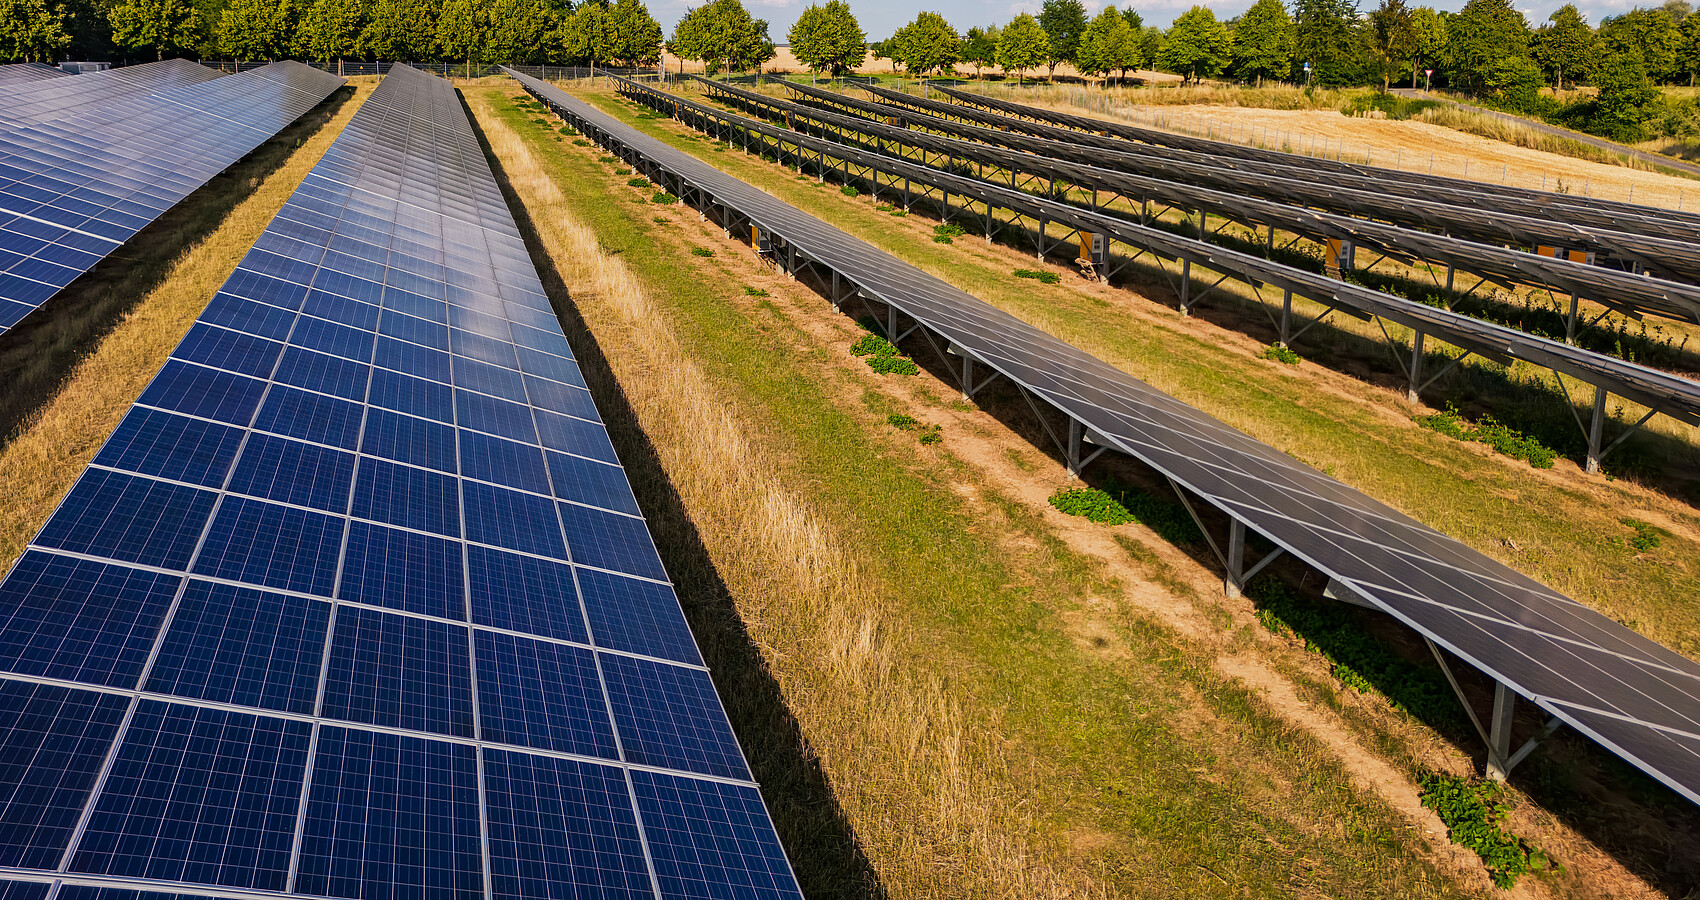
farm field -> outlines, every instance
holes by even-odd
[[[743,665],[769,673],[791,720],[735,721],[753,757],[786,834],[828,835],[856,846],[819,884],[852,869],[893,896],[927,895],[941,888],[920,873],[994,869],[1044,872],[1047,882],[982,883],[985,894],[1148,893],[1158,886],[1190,895],[1255,895],[1358,881],[1352,894],[1475,894],[1487,889],[1475,858],[1445,843],[1415,797],[1420,772],[1462,764],[1470,742],[1390,708],[1384,697],[1344,689],[1317,655],[1264,629],[1251,602],[1225,600],[1205,556],[1137,524],[1108,530],[1061,516],[1044,501],[1068,481],[1005,397],[970,406],[928,375],[876,377],[846,351],[861,332],[685,208],[655,202],[622,166],[511,103],[516,89],[500,83],[466,93],[547,257],[650,443],[660,494],[680,506],[715,575],[686,602],[696,624],[719,623],[710,665],[735,685]],[[1681,596],[1697,528],[1689,505],[1628,483],[1585,479],[1574,467],[1541,474],[1416,429],[1387,391],[1307,364],[1294,371],[1257,358],[1261,345],[1204,320],[1185,320],[1120,288],[1016,281],[1008,273],[1032,260],[974,239],[935,245],[928,219],[901,217],[755,158],[728,151],[600,92],[587,96],[619,117],[1115,363],[1227,421],[1674,645],[1695,635]],[[1258,851],[1243,850],[1232,873],[1199,840],[1114,811],[1165,804],[1162,788],[1090,790],[1145,766],[1145,751],[1119,734],[1112,752],[1053,752],[1061,720],[1098,721],[1068,704],[1098,702],[1089,696],[1037,698],[1032,678],[1110,680],[1136,708],[1174,672],[1148,654],[1166,646],[1196,679],[1170,718],[1242,723],[1198,775],[1236,799],[1193,818],[1228,824],[1272,814],[1232,771],[1266,771],[1299,735],[1318,774],[1299,794],[1309,816],[1353,797],[1380,809],[1388,868],[1373,877],[1336,854],[1302,876]],[[1515,822],[1564,864],[1515,888],[1523,896],[1650,896],[1684,890],[1667,857],[1641,858],[1610,838],[1613,825],[1656,819],[1669,847],[1691,840],[1681,807],[1620,806],[1581,816],[1574,785],[1553,792],[1550,773],[1517,808]],[[953,710],[944,734],[908,735],[866,696],[933,697]],[[1638,559],[1612,530],[1629,510],[1659,516],[1673,534],[1655,558]],[[965,754],[980,760],[989,796],[1046,797],[1014,818],[985,794],[945,777]],[[772,799],[798,768],[812,771],[828,809],[811,814]],[[1156,872],[1154,838],[1200,862],[1196,873]],[[927,750],[897,778],[874,760],[902,741]],[[795,572],[761,572],[742,559],[795,559],[798,542],[821,549]],[[1560,740],[1542,766],[1572,772],[1590,751]],[[886,423],[894,414],[941,426],[936,445]],[[704,425],[718,409],[743,441]],[[822,585],[821,570],[853,565],[854,577],[825,579]],[[643,373],[683,373],[657,388]],[[795,729],[809,748],[774,737]],[[1176,747],[1197,747],[1183,728]],[[872,656],[872,670],[844,669]]]

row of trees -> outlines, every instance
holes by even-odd
[[[640,0],[583,0],[575,6],[570,0],[67,0],[0,0],[0,58],[33,61],[69,56],[98,59],[132,55],[160,58],[176,55],[255,60],[297,57],[324,61],[352,57],[421,61],[447,60],[474,63],[619,63],[625,65],[653,65],[660,57],[663,31]]]

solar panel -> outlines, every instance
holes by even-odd
[[[661,143],[545,82],[509,71],[521,84],[587,134],[686,195],[746,219],[774,237],[776,250],[833,273],[944,339],[956,356],[1005,376],[1035,401],[1043,401],[1083,427],[1096,444],[1128,454],[1326,576],[1341,590],[1394,617],[1690,799],[1700,803],[1700,665],[1464,545],[1155,389],[1126,373],[682,151]],[[691,878],[708,856],[682,860],[669,854],[669,840],[695,826],[668,824],[675,810],[715,809],[736,818],[745,788],[673,784],[674,775],[633,777],[655,867],[664,885]],[[689,714],[666,718],[632,686],[643,682],[621,674],[627,698],[621,712],[643,736],[676,733],[669,746],[692,742],[703,748],[693,765],[710,765],[718,758],[712,733],[696,728]],[[739,862],[751,866],[761,855],[751,847]],[[761,869],[749,867],[743,876],[759,883]],[[668,696],[672,704],[689,695],[681,691]]]
[[[187,196],[328,97],[344,80],[293,62],[276,63],[251,72],[219,78],[212,71],[190,63],[175,61],[52,80],[11,98],[0,112],[0,335]],[[227,351],[241,355],[246,348],[229,347]]]
[[[59,68],[43,63],[17,63],[0,65],[0,85],[8,86],[38,82],[72,75]]]
[[[381,84],[274,220],[0,586],[0,857],[13,882],[0,896],[34,897],[32,885],[59,877],[73,896],[106,900],[243,890],[246,896],[442,898],[615,896],[799,898],[800,893],[626,480],[520,236],[452,86],[400,65]]]

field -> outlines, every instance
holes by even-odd
[[[506,78],[463,82],[462,94],[595,397],[809,898],[1386,897],[1642,898],[1691,896],[1700,884],[1700,811],[1575,735],[1560,732],[1512,777],[1504,827],[1548,861],[1504,891],[1420,797],[1425,777],[1477,775],[1482,751],[1422,643],[1381,617],[1320,599],[1315,579],[1282,564],[1247,597],[1224,597],[1217,565],[1160,479],[1111,459],[1070,480],[1017,394],[996,385],[967,402],[919,346],[916,374],[879,374],[850,349],[868,334],[847,306],[844,314],[536,107]],[[1700,660],[1700,493],[1687,496],[1700,454],[1692,428],[1662,424],[1640,445],[1645,465],[1681,473],[1599,479],[1565,459],[1546,471],[1425,429],[1365,345],[1372,327],[1354,321],[1318,332],[1315,361],[1276,362],[1244,292],[1183,319],[1154,273],[1103,286],[1011,247],[964,236],[942,244],[923,205],[910,213],[711,141],[600,88],[574,88],[601,109],[988,301],[1681,652]],[[132,274],[99,269],[82,304],[62,304],[0,346],[0,369],[18,389],[0,409],[0,564],[9,566],[261,230],[375,86],[357,78],[353,89],[255,154],[139,243],[152,253]],[[1410,155],[1531,180],[1538,171],[1580,177],[1593,194],[1635,186],[1637,202],[1686,201],[1680,180],[1527,151],[1426,124],[1349,119],[1333,111],[1180,106],[1186,127],[1273,129]],[[1459,388],[1559,410],[1535,372],[1465,369]],[[1137,521],[1105,526],[1062,512],[1052,498],[1085,485],[1119,494]],[[1479,707],[1492,686],[1465,676]],[[1654,547],[1632,521],[1658,529]],[[1525,708],[1520,734],[1540,725]]]

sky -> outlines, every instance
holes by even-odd
[[[924,9],[940,12],[960,33],[975,25],[1001,24],[1023,12],[1038,13],[1042,0],[934,0],[924,3],[889,0],[847,0],[870,41],[883,40]],[[1146,24],[1167,28],[1173,18],[1197,3],[1211,8],[1220,19],[1232,18],[1248,8],[1254,0],[1137,0],[1134,5]],[[777,43],[786,43],[786,36],[799,13],[814,0],[742,0],[753,15],[770,22],[770,35]],[[1597,24],[1602,17],[1624,13],[1637,6],[1658,6],[1663,0],[1580,0],[1576,3],[1591,24]],[[668,34],[689,8],[702,5],[707,0],[648,0],[649,9]],[[1533,26],[1540,26],[1566,0],[1540,0],[1517,4]],[[1412,5],[1431,5],[1438,9],[1456,11],[1463,5],[1463,0],[1434,3],[1412,2]],[[1082,0],[1090,15],[1112,0]],[[1359,7],[1366,11],[1377,5],[1377,0],[1359,0]]]

